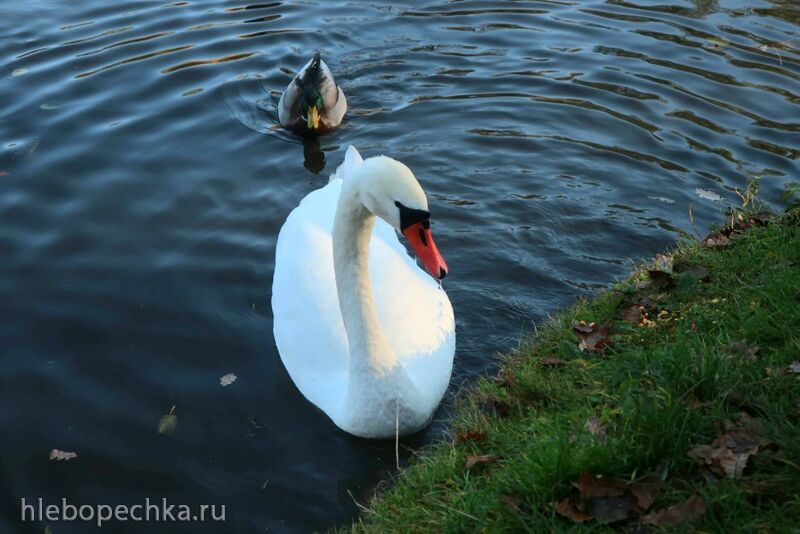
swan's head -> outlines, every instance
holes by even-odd
[[[436,279],[443,279],[447,274],[448,268],[433,239],[430,228],[430,214],[425,193],[411,170],[403,164],[389,157],[381,156],[366,159],[360,169],[364,178],[360,192],[362,202],[369,211],[387,222],[404,235],[429,274]]]

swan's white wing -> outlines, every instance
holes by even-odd
[[[341,184],[338,180],[310,194],[290,214],[280,232],[276,248],[276,257],[272,293],[275,339],[280,356],[293,381],[310,401],[330,414],[332,398],[343,401],[346,390],[349,355],[348,344],[340,312],[333,269],[331,230]]]
[[[345,160],[327,186],[309,194],[289,216],[278,237],[272,300],[275,339],[281,358],[291,377],[305,396],[335,419],[339,403],[344,401],[349,369],[349,348],[336,293],[331,234],[342,181],[360,165],[362,160],[356,149],[349,147]],[[400,242],[394,229],[383,220],[377,219],[370,244],[370,275],[380,321],[399,360],[423,397],[423,403],[435,406],[448,386],[455,346],[455,327],[452,308],[446,294],[434,280],[417,267]]]

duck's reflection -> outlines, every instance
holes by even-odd
[[[318,138],[314,137],[303,138],[304,160],[304,165],[306,169],[315,174],[320,173],[325,167],[325,156],[323,152]]]

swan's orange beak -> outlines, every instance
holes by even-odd
[[[402,232],[411,245],[417,256],[422,262],[427,272],[433,277],[437,279],[442,279],[447,275],[448,269],[447,265],[438,250],[431,233],[428,221],[424,221],[409,225]]]

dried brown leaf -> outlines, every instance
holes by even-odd
[[[582,352],[600,352],[610,341],[609,337],[611,332],[610,324],[598,325],[594,322],[588,323],[581,321],[572,323],[573,331],[577,333],[581,340],[578,347]]]
[[[720,435],[709,445],[702,445],[695,447],[688,452],[690,456],[701,461],[717,474],[726,478],[737,478],[742,475],[750,457],[758,453],[760,448],[770,443],[746,429],[729,431]]]
[[[698,519],[704,515],[707,509],[705,501],[698,496],[692,496],[687,500],[668,508],[653,512],[642,517],[642,522],[649,525],[656,526],[678,526]]]
[[[630,487],[632,496],[636,499],[636,503],[642,513],[650,509],[657,498],[664,485],[663,481],[659,478],[655,476],[650,476],[634,484]]]
[[[628,484],[622,480],[611,478],[597,478],[587,472],[583,472],[580,476],[578,481],[572,484],[579,492],[582,499],[591,499],[605,497],[618,497],[624,495],[628,489]]]
[[[622,316],[623,320],[635,326],[640,326],[646,317],[646,311],[644,307],[640,305],[635,304],[630,306],[623,311]]]
[[[478,466],[489,464],[499,461],[499,457],[495,455],[487,454],[485,455],[467,455],[465,463],[465,469],[470,470],[474,469]]]
[[[511,412],[511,407],[507,402],[496,399],[488,399],[483,401],[480,406],[484,413],[503,419],[508,418]]]
[[[598,437],[601,441],[605,441],[607,434],[607,425],[602,422],[597,416],[591,416],[584,425],[584,428],[592,435]]]
[[[468,431],[466,432],[458,433],[455,438],[455,444],[459,444],[467,442],[480,442],[485,440],[487,436],[486,432],[478,431]]]
[[[626,494],[622,496],[596,498],[586,502],[585,511],[595,518],[600,524],[609,524],[625,520],[633,516],[637,516],[639,512],[634,499],[631,495]]]
[[[539,360],[539,364],[546,366],[562,366],[568,364],[567,360],[561,358],[555,357],[544,357]]]
[[[551,504],[557,513],[570,520],[576,523],[582,523],[591,520],[592,516],[581,511],[575,505],[570,499],[564,499],[566,500]]]
[[[713,232],[705,237],[702,241],[701,244],[703,247],[713,249],[723,249],[727,247],[730,243],[730,239],[721,232]]]

